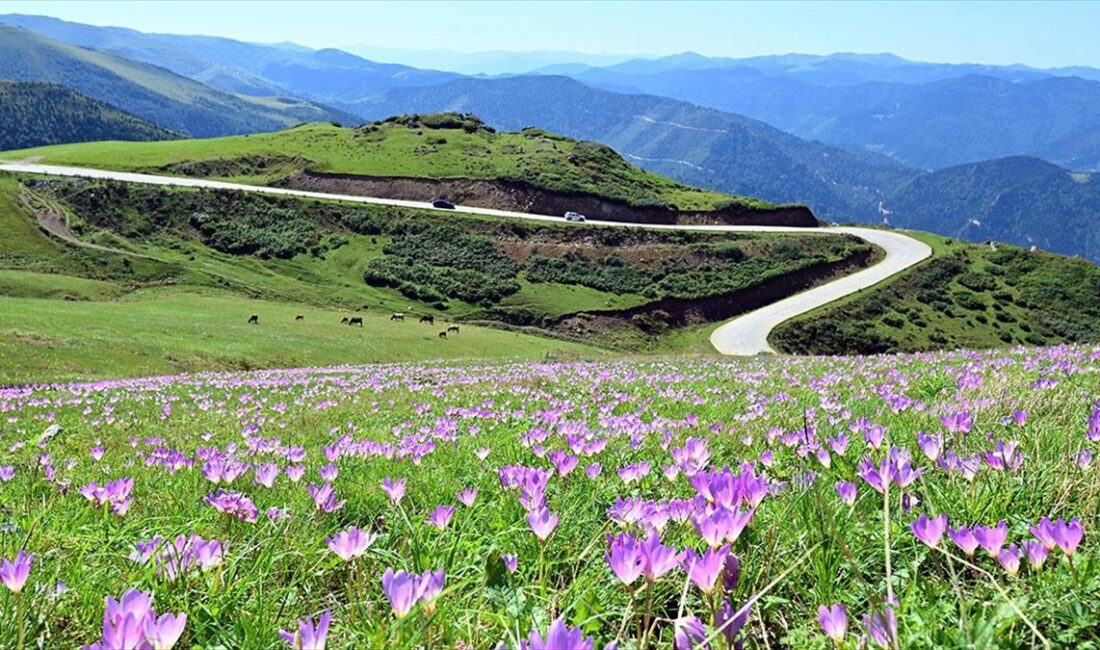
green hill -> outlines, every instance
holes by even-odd
[[[5,150],[64,143],[106,140],[141,141],[180,139],[182,134],[162,128],[137,117],[58,85],[38,82],[0,82],[0,150]]]
[[[714,210],[734,206],[765,210],[775,206],[765,202],[690,187],[637,168],[604,145],[561,137],[538,129],[506,133],[493,130],[471,115],[438,114],[394,117],[357,128],[342,128],[326,123],[309,124],[271,133],[159,143],[100,142],[8,152],[0,156],[10,160],[33,156],[45,163],[124,170],[158,171],[191,176],[210,176],[269,184],[284,180],[291,173],[302,170],[331,174],[442,180],[451,179],[498,180],[521,181],[552,192],[591,194],[620,200],[636,206],[674,206],[681,210]]]
[[[0,177],[0,226],[8,235],[0,245],[0,331],[13,350],[0,350],[0,378],[26,367],[52,377],[99,376],[98,362],[123,374],[196,369],[466,356],[596,354],[585,342],[626,350],[655,349],[667,336],[729,316],[743,294],[787,295],[869,262],[874,251],[856,238],[821,233],[801,236],[613,229],[561,223],[551,224],[346,203],[71,179],[17,179]],[[365,340],[338,357],[338,340],[361,332],[339,325],[340,317],[352,314],[364,316]],[[409,322],[430,314],[437,326],[388,322],[390,312],[409,312]],[[299,313],[320,326],[321,339],[311,342],[312,325],[294,331],[293,316]],[[443,343],[435,334],[450,322],[462,322],[462,334]],[[271,330],[245,326],[251,313],[278,324]],[[35,220],[80,245],[43,234]],[[543,334],[529,344],[508,329]],[[575,321],[579,314],[592,315],[584,329]],[[141,355],[125,352],[136,337]]]
[[[194,136],[210,136],[271,130],[310,120],[341,120],[355,123],[355,118],[345,113],[303,100],[281,97],[252,97],[219,91],[156,66],[137,62],[56,41],[21,28],[0,24],[0,79],[15,81],[39,81],[60,84],[95,100],[121,108],[157,125]]]
[[[886,283],[783,324],[772,333],[773,347],[791,353],[835,354],[931,350],[962,347],[975,349],[1013,345],[1047,345],[1065,342],[1100,342],[1100,268],[1086,261],[1043,252],[1034,252],[1008,245],[971,244],[924,233],[919,236],[932,246],[935,256]]]

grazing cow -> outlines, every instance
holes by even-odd
[[[357,317],[351,317],[348,322],[348,326],[356,326],[363,327],[363,321],[362,317],[355,316]]]
[[[460,329],[458,325],[452,325],[448,327],[447,332],[459,333]]]
[[[439,338],[446,339],[447,337],[447,332],[445,331],[440,331],[438,335]]]
[[[248,320],[248,324],[251,324],[258,325],[258,322],[259,318],[257,314],[252,314]]]
[[[343,317],[340,322],[341,324],[348,325],[349,323],[349,318],[347,317]]]
[[[422,323],[434,324],[434,316],[430,315],[424,315],[420,317],[419,322]]]
[[[393,313],[390,318],[391,321],[404,321],[405,315],[404,313]]]
[[[304,315],[300,314],[298,314],[295,319],[297,321],[304,321]]]

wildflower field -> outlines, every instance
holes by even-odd
[[[387,365],[203,375],[0,389],[0,648],[530,648],[959,648],[1100,647],[1100,515],[1100,347],[1055,348],[875,357],[488,365]]]

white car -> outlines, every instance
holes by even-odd
[[[586,219],[584,215],[577,212],[571,211],[567,211],[564,215],[565,219],[570,222],[584,222]]]

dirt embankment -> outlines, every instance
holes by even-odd
[[[540,214],[559,215],[569,211],[579,212],[593,219],[612,221],[657,224],[767,225],[815,227],[820,224],[811,211],[803,206],[788,206],[771,209],[755,209],[739,206],[713,211],[680,212],[666,208],[632,206],[624,202],[588,194],[551,192],[519,181],[491,181],[464,179],[422,179],[399,177],[375,177],[324,173],[302,170],[289,175],[281,185],[300,190],[359,195],[403,200],[428,201],[442,197],[460,205]]]
[[[756,285],[724,295],[695,299],[667,298],[629,309],[589,311],[565,316],[546,326],[549,330],[574,336],[601,332],[628,322],[638,323],[644,327],[656,325],[671,327],[680,327],[720,322],[778,301],[835,277],[846,274],[850,269],[866,267],[874,256],[874,250],[865,250],[845,259],[831,262],[822,262],[766,280]]]

